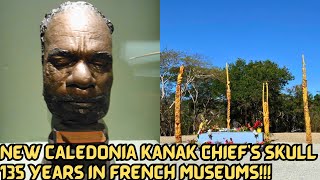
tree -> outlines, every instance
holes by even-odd
[[[197,132],[201,120],[206,119],[210,120],[212,124],[216,124],[222,127],[226,127],[226,84],[225,69],[221,69],[213,66],[202,56],[174,50],[164,50],[161,54],[160,76],[161,108],[160,106],[161,128],[161,135],[174,135],[174,101],[176,81],[180,65],[184,65],[184,74],[181,89],[182,90],[181,115],[182,134],[191,134]],[[270,132],[284,132],[300,130],[304,130],[303,109],[301,85],[291,87],[286,90],[284,89],[288,82],[294,78],[286,67],[281,67],[270,60],[260,61],[251,61],[247,63],[244,59],[239,59],[235,62],[229,65],[229,71],[232,95],[231,102],[231,120],[240,122],[242,124],[258,119],[262,120],[262,84],[267,81],[269,85],[269,90]],[[320,94],[313,96],[309,93],[309,105],[312,127],[312,131],[320,131]]]
[[[160,129],[161,135],[173,135],[174,133],[174,109],[170,108],[168,108],[172,106],[172,102],[174,102],[174,90],[176,73],[173,69],[173,68],[178,66],[180,59],[183,55],[183,53],[178,51],[168,50],[164,50],[160,55],[160,90],[161,94],[160,101]]]
[[[312,131],[314,132],[318,132],[320,129],[320,94],[317,94],[313,97],[308,99],[312,99],[310,101],[310,114],[312,127]]]
[[[275,63],[269,60],[263,61],[251,61],[247,64],[245,60],[239,58],[235,63],[231,64],[229,69],[230,75],[232,98],[231,105],[232,103],[232,110],[231,117],[243,123],[249,122],[253,120],[262,118],[262,86],[263,82],[268,82],[269,86],[269,97],[271,128],[271,132],[275,120],[277,116],[276,114],[279,113],[279,108],[278,104],[280,100],[279,98],[282,90],[293,77],[286,67],[281,68]]]
[[[285,93],[281,94],[280,99],[281,97],[281,102],[279,111],[279,115],[277,117],[277,121],[275,124],[275,131],[279,132],[283,131],[287,132],[294,131],[298,131],[304,129],[304,120],[302,94],[302,89],[301,85],[297,85],[287,89]]]
[[[205,111],[202,109],[213,109],[209,107],[217,98],[211,94],[214,92],[218,94],[214,87],[214,82],[219,84],[221,78],[223,78],[221,69],[216,68],[207,63],[203,56],[196,54],[189,54],[182,52],[171,50],[164,50],[161,54],[160,76],[161,106],[160,114],[162,127],[171,124],[174,118],[166,116],[167,115],[172,114],[167,111],[172,111],[172,107],[174,102],[173,97],[179,66],[184,64],[184,76],[181,87],[183,104],[181,109],[187,109],[182,112],[183,121],[188,121],[188,123],[182,122],[184,124],[193,125],[183,129],[184,134],[185,133],[197,132],[197,115]],[[172,101],[172,103],[168,106],[168,101]]]

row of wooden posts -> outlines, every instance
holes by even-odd
[[[180,112],[181,98],[181,84],[184,70],[184,66],[180,66],[180,70],[178,75],[176,88],[175,105],[175,135],[176,143],[182,143],[181,130],[181,122],[180,118],[181,110]],[[308,144],[312,144],[311,123],[308,106],[308,102],[306,72],[305,63],[304,59],[304,55],[302,55],[302,60],[303,68],[302,66],[303,78],[302,85],[303,95],[304,113],[306,132],[306,143]],[[269,112],[268,89],[268,82],[264,82],[263,85],[262,96],[263,118],[265,141],[269,141],[270,139],[269,126]],[[226,64],[226,74],[227,80],[226,84],[227,88],[226,92],[227,98],[227,128],[230,129],[230,113],[231,97],[231,93],[228,68],[228,64]]]

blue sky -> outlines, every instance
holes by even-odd
[[[248,60],[264,60],[269,59],[280,65],[280,67],[286,66],[296,79],[291,81],[287,87],[300,84],[302,80],[301,59],[301,55],[304,54],[307,68],[308,89],[312,94],[320,93],[320,73],[320,1],[312,0],[307,1],[299,0],[282,1],[272,0],[219,0],[202,0],[198,1],[184,0],[161,0],[160,13],[160,37],[161,49],[167,48],[186,51],[192,53],[198,53],[207,57],[214,66],[224,67],[226,62],[230,63],[234,62],[237,58],[242,58]]]

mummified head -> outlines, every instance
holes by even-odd
[[[112,62],[112,39],[111,35],[114,29],[112,23],[94,7],[90,4],[85,2],[67,2],[60,5],[60,7],[47,14],[41,24],[41,37],[42,53],[43,75],[43,94],[49,110],[56,117],[63,120],[63,123],[90,124],[95,122],[105,116],[109,108],[110,93],[113,81]]]

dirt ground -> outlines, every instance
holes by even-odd
[[[297,143],[305,143],[306,141],[306,134],[304,133],[272,133],[271,135],[271,139],[273,142],[274,143],[280,142]],[[174,143],[175,141],[175,137],[173,136],[161,136],[160,139],[160,143]],[[320,133],[312,133],[312,139],[313,143],[320,143]],[[189,140],[196,139],[196,135],[186,135],[181,137],[183,142],[187,142]]]

